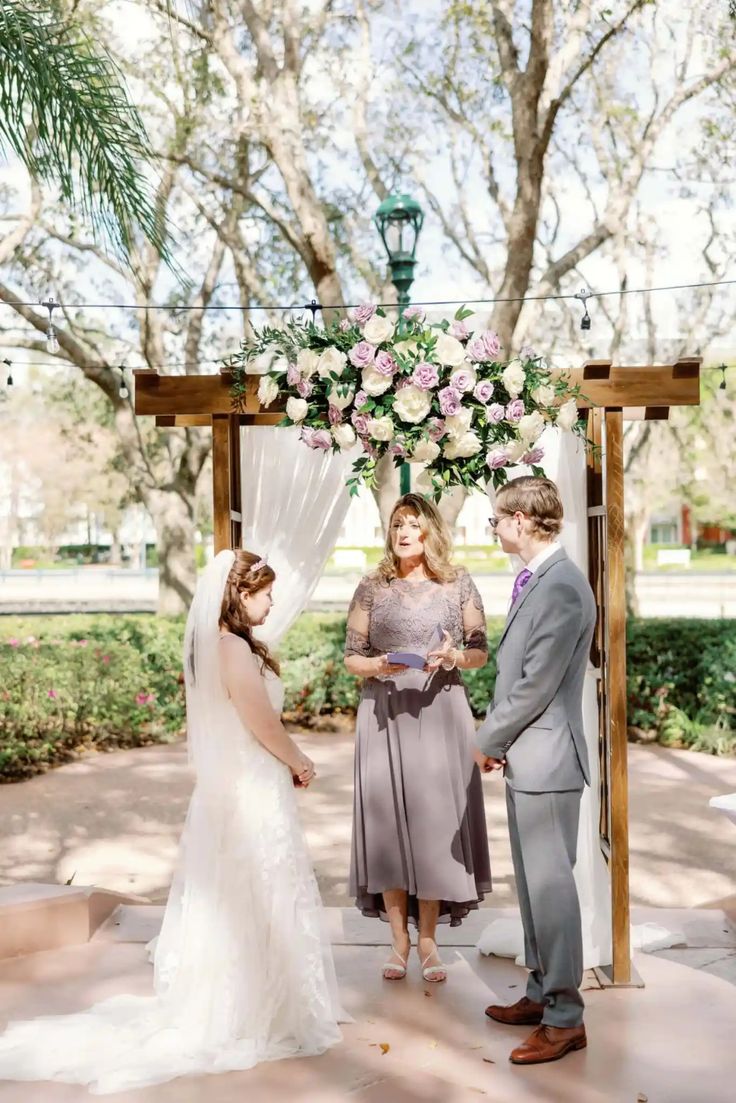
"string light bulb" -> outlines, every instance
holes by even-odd
[[[8,374],[6,384],[8,387],[13,386],[12,367],[12,363],[9,359],[5,358],[2,363],[7,366],[8,370]]]
[[[580,301],[583,305],[584,313],[580,323],[581,330],[588,331],[591,329],[591,319],[587,307],[587,299],[591,298],[591,294],[587,289],[583,288],[581,291],[575,294],[574,298]]]
[[[52,355],[56,355],[59,351],[59,345],[56,330],[53,324],[53,311],[59,305],[50,295],[48,300],[40,304],[48,310],[48,325],[46,333],[46,347],[48,352]]]
[[[121,375],[118,393],[120,398],[125,399],[129,398],[129,391],[126,383],[124,371],[125,371],[124,366],[120,365],[118,370],[120,371]]]

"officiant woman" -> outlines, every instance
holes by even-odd
[[[349,609],[344,662],[349,672],[364,679],[356,726],[355,781],[350,890],[363,914],[390,922],[393,948],[383,969],[384,979],[397,980],[405,977],[410,945],[409,924],[417,925],[419,961],[426,981],[445,981],[447,973],[438,956],[435,934],[438,921],[457,926],[491,889],[489,854],[475,728],[461,671],[481,667],[487,662],[486,622],[480,594],[466,570],[452,565],[451,532],[435,506],[417,494],[400,497],[391,513],[384,555],[376,571],[360,580]],[[422,669],[392,664],[386,655],[397,650],[425,654],[437,627],[443,629],[443,644]]]

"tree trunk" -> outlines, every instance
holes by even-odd
[[[159,589],[157,613],[164,616],[175,616],[187,611],[196,585],[194,500],[175,488],[158,490],[147,496],[147,505],[156,529],[159,571]]]

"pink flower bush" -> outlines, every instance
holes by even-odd
[[[142,692],[139,692],[136,696],[135,701],[138,706],[152,705],[155,700],[155,694]]]
[[[58,694],[56,690],[54,689],[50,689],[47,695],[49,699],[56,699],[58,698]]]

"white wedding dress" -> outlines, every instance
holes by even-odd
[[[115,996],[79,1013],[12,1023],[0,1038],[0,1080],[55,1080],[89,1085],[92,1094],[105,1094],[162,1082],[179,1076],[247,1069],[263,1061],[320,1054],[342,1039],[337,1022],[349,1020],[340,1009],[336,979],[321,901],[299,817],[290,770],[267,751],[243,725],[219,680],[217,621],[224,583],[232,563],[232,552],[221,552],[203,574],[187,624],[185,650],[189,751],[198,776],[181,842],[180,858],[155,951],[153,997]],[[279,679],[269,675],[266,687],[275,711],[281,712],[284,691]]]

